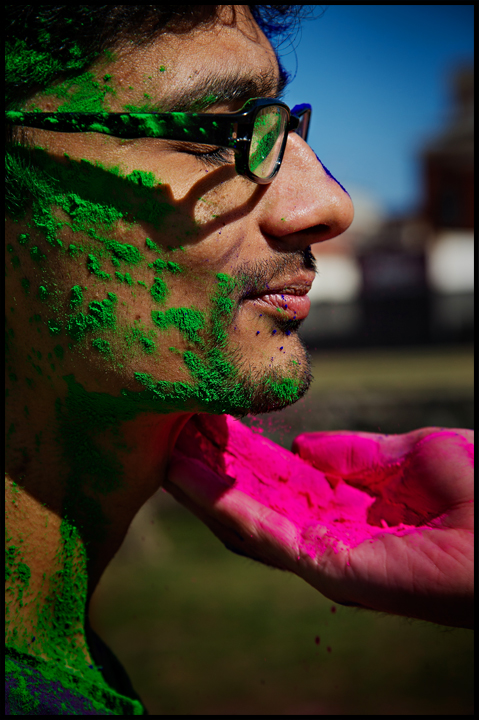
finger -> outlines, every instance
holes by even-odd
[[[298,529],[293,522],[249,495],[233,487],[223,478],[199,461],[190,459],[175,453],[171,463],[165,488],[203,520],[222,541],[239,553],[283,569],[294,569],[294,558],[298,556]]]
[[[242,535],[234,530],[225,525],[189,498],[187,494],[176,485],[168,480],[164,484],[164,489],[168,492],[183,506],[191,512],[212,531],[215,536],[222,542],[227,549],[239,555],[248,557],[255,560],[261,561],[260,558],[256,557],[250,552],[246,553],[244,546],[244,539]]]
[[[281,512],[286,505],[290,511],[286,514],[296,520],[295,511],[300,514],[302,504],[324,506],[331,497],[331,489],[323,473],[318,472],[292,452],[253,432],[242,423],[229,416],[218,416],[198,415],[185,426],[179,437],[175,447],[185,455],[206,465],[230,485],[235,484],[236,488],[255,498],[264,504]]]

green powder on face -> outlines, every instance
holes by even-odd
[[[70,78],[63,82],[45,89],[41,93],[46,97],[54,97],[64,101],[57,107],[57,112],[87,112],[92,113],[108,109],[108,95],[115,96],[116,94],[115,90],[106,84],[102,85],[97,81],[91,72],[87,71],[74,78]]]
[[[161,259],[158,259],[153,262],[148,264],[148,268],[149,266],[157,271],[161,271],[166,269],[167,267],[167,262]]]
[[[96,666],[87,669],[82,651],[74,639],[83,627],[87,588],[86,584],[90,547],[101,545],[109,530],[98,499],[120,489],[124,481],[123,467],[118,457],[122,424],[146,412],[162,413],[202,409],[208,412],[243,414],[251,404],[251,392],[225,354],[229,326],[234,306],[231,296],[236,282],[225,274],[218,274],[216,291],[206,312],[190,307],[154,309],[147,322],[154,327],[122,326],[117,318],[118,297],[110,291],[103,300],[90,301],[86,311],[80,312],[87,289],[75,284],[63,307],[45,278],[42,265],[33,281],[42,301],[51,300],[48,317],[43,320],[54,339],[53,355],[61,362],[77,342],[84,357],[92,356],[108,370],[115,355],[115,336],[125,342],[124,360],[131,377],[139,383],[140,390],[123,389],[117,398],[105,393],[89,392],[71,375],[63,375],[68,394],[55,402],[60,441],[59,446],[67,473],[65,478],[66,496],[62,507],[61,544],[58,561],[62,571],[48,581],[47,600],[38,618],[37,643],[47,649],[48,657],[62,666],[66,662],[92,684],[104,682]],[[18,221],[31,209],[31,218],[25,224],[34,231],[36,261],[62,254],[67,256],[69,267],[76,264],[79,270],[87,269],[101,298],[103,282],[143,285],[155,302],[165,304],[170,284],[181,280],[182,266],[166,259],[160,240],[175,223],[175,208],[168,191],[153,173],[135,170],[128,175],[98,162],[72,160],[66,153],[62,162],[41,149],[29,150],[9,148],[6,161],[9,170],[18,176],[17,191],[6,210]],[[108,109],[108,101],[114,91],[108,84],[112,76],[105,75],[99,84],[88,71],[49,89],[50,96],[61,100],[59,112],[77,110],[92,112]],[[187,382],[171,382],[153,377],[163,366],[155,361],[156,339],[173,329],[190,345],[188,350],[174,349],[177,363],[183,362],[191,380]],[[9,568],[12,594],[29,591],[28,566],[14,547]],[[120,223],[128,230],[148,224],[151,236],[140,249],[113,239]],[[294,397],[294,382],[271,382],[271,392],[279,397]],[[198,235],[195,223],[181,210],[182,242]],[[118,445],[106,451],[97,441],[105,430],[118,435]],[[144,355],[152,355],[151,374],[129,369],[137,358],[151,363]],[[60,236],[64,227],[81,239],[64,247]],[[173,124],[188,133],[188,117],[178,113]],[[153,134],[162,128],[155,120],[138,118]],[[31,638],[24,636],[12,643],[28,652]],[[17,237],[20,248],[28,242],[28,232]],[[28,293],[31,281],[24,277],[23,288]],[[140,268],[146,281],[136,278]],[[148,293],[142,290],[143,299],[148,299]]]
[[[167,288],[166,284],[162,278],[156,277],[154,279],[154,283],[150,290],[151,295],[157,303],[163,303],[167,295]]]
[[[56,335],[61,333],[62,329],[62,324],[59,320],[53,319],[48,319],[47,324],[48,328],[51,335]]]
[[[232,300],[228,297],[232,292],[235,284],[233,278],[221,273],[217,275],[219,290],[213,301],[213,331],[218,347],[225,347],[227,340],[227,334],[225,328],[225,319],[229,316],[233,308]]]
[[[144,351],[145,352],[149,354],[155,351],[155,343],[147,338],[142,336],[140,340],[141,345]]]
[[[87,258],[87,267],[90,272],[96,276],[102,279],[108,279],[112,276],[110,274],[105,272],[100,269],[100,264],[97,258],[93,254],[89,254]]]
[[[164,312],[158,311],[152,311],[151,314],[152,319],[156,326],[163,330],[172,326],[177,327],[184,336],[191,342],[200,343],[201,339],[198,335],[198,331],[204,328],[205,322],[205,317],[203,313],[193,308],[170,308]]]
[[[33,200],[32,222],[42,233],[48,243],[54,247],[63,247],[58,235],[58,230],[65,225],[75,232],[80,232],[92,238],[90,253],[97,261],[89,260],[93,273],[98,269],[98,253],[92,249],[100,247],[110,258],[131,264],[137,264],[144,258],[136,247],[106,237],[106,233],[125,217],[130,221],[147,222],[160,230],[165,220],[175,209],[163,196],[158,181],[154,181],[152,173],[133,172],[129,175],[122,175],[118,167],[104,169],[101,163],[91,163],[85,160],[73,161],[65,154],[66,163],[61,163],[40,148],[32,150],[16,147],[7,149],[6,160],[8,171],[15,176],[15,202],[7,201],[7,212],[13,219],[21,219]],[[53,214],[52,207],[59,207],[70,216],[70,221],[60,222]],[[84,249],[71,242],[68,253],[73,256]],[[154,248],[159,250],[155,242]]]
[[[41,285],[40,285],[38,289],[38,295],[39,299],[43,302],[47,301],[50,295],[50,294],[45,286]]]
[[[106,328],[114,328],[116,323],[115,312],[115,306],[117,302],[117,296],[113,293],[109,292],[107,298],[101,301],[92,301],[88,306],[88,313],[80,313],[68,316],[66,324],[66,333],[75,341],[80,341],[87,333],[96,332]]]
[[[130,348],[136,344],[138,344],[143,353],[150,354],[155,351],[156,348],[154,340],[152,338],[154,332],[150,330],[146,335],[144,330],[135,324],[135,326],[130,331],[126,332],[124,337],[127,347]],[[149,333],[150,337],[147,337]]]
[[[29,279],[25,277],[21,279],[21,284],[24,290],[26,295],[28,295],[30,290],[30,283]]]
[[[91,344],[93,348],[97,349],[101,354],[106,355],[111,355],[111,350],[109,342],[103,339],[99,338],[97,339],[93,339]]]
[[[112,240],[110,240],[105,242],[105,247],[111,254],[112,258],[123,261],[129,265],[136,265],[141,262],[142,256],[138,249],[131,245]]]
[[[146,238],[145,243],[147,247],[151,250],[153,250],[158,253],[161,254],[161,250],[155,242],[149,238]]]
[[[153,188],[157,184],[157,180],[152,172],[147,172],[135,170],[127,176],[130,183],[141,186],[147,188]]]
[[[178,274],[182,272],[181,268],[178,264],[171,261],[167,261],[167,267],[168,271],[174,274]]]
[[[46,257],[37,246],[30,248],[30,255],[32,259],[36,262],[41,262],[46,259],[44,258]]]
[[[83,292],[81,287],[77,285],[73,287],[71,291],[70,308],[73,309],[79,305],[81,305],[83,300]]]

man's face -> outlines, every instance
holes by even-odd
[[[44,196],[27,217],[30,226],[14,226],[10,244],[23,252],[20,270],[9,274],[10,294],[22,299],[24,322],[32,326],[40,315],[49,327],[35,338],[42,358],[52,360],[51,383],[71,374],[88,391],[116,395],[142,392],[149,408],[163,412],[178,408],[236,414],[262,412],[282,407],[302,397],[311,381],[307,354],[297,335],[306,300],[275,302],[273,294],[304,294],[315,276],[309,245],[344,232],[352,220],[352,203],[334,179],[326,174],[314,153],[298,135],[290,133],[281,170],[271,185],[261,186],[237,175],[231,155],[220,165],[191,153],[213,149],[154,139],[122,140],[96,133],[71,134],[32,130],[35,145],[47,151],[32,152],[47,174]],[[141,108],[169,111],[183,108],[177,98],[199,85],[199,106],[208,104],[208,112],[233,112],[240,109],[248,97],[212,103],[200,89],[211,75],[263,80],[264,94],[273,95],[281,77],[275,54],[266,38],[241,5],[236,7],[236,24],[225,18],[209,29],[199,28],[188,34],[167,34],[151,44],[96,63],[91,70],[99,84],[91,91],[91,81],[78,79],[61,99],[54,93],[41,93],[24,106],[45,110],[68,109],[126,111]]]

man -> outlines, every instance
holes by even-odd
[[[7,334],[6,511],[7,543],[6,642],[8,650],[8,714],[144,714],[144,709],[119,662],[88,626],[88,604],[100,577],[120,546],[137,511],[163,484],[198,512],[185,495],[185,473],[169,460],[180,432],[196,413],[241,415],[278,409],[302,397],[311,381],[308,358],[296,332],[308,306],[306,295],[315,272],[309,245],[335,237],[350,225],[354,211],[349,196],[318,160],[306,142],[301,107],[295,116],[275,102],[286,82],[273,49],[249,6],[185,6],[178,14],[166,6],[25,6],[28,11],[12,9],[7,61],[8,120],[13,128],[7,153],[6,292]],[[245,110],[245,139],[227,116]],[[186,429],[182,449],[195,453]],[[215,510],[208,506],[203,518],[207,523]],[[272,100],[244,105],[253,98]]]

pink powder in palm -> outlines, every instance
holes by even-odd
[[[344,458],[338,472],[334,435],[329,435],[328,440],[331,456],[331,473],[325,474],[297,455],[277,445],[272,441],[254,432],[229,415],[213,416],[204,414],[196,416],[189,421],[180,435],[176,448],[180,452],[207,465],[225,481],[225,490],[232,486],[287,518],[300,528],[304,547],[311,556],[315,556],[322,545],[339,550],[353,547],[381,533],[403,534],[416,527],[399,521],[393,529],[384,518],[371,521],[371,509],[378,500],[374,493],[347,483],[339,473],[349,474],[352,467],[378,467],[381,463],[379,442],[365,438],[361,450],[363,458]]]

